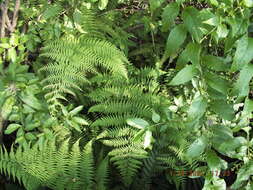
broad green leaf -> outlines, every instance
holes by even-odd
[[[14,63],[15,62],[17,58],[17,54],[15,48],[13,47],[9,49],[8,50],[8,59],[12,61]]]
[[[217,34],[218,39],[222,38],[226,38],[229,32],[229,31],[226,26],[227,25],[222,24],[221,23],[218,27],[216,32]]]
[[[188,62],[190,62],[195,65],[198,65],[200,61],[201,46],[199,44],[193,43],[189,43],[179,57],[178,61],[177,62],[176,68],[178,69],[182,69]]]
[[[10,44],[6,43],[0,43],[0,47],[6,49],[10,48],[12,46]]]
[[[185,66],[181,71],[179,71],[169,84],[170,85],[178,85],[183,84],[189,81],[195,76],[196,76],[197,72],[197,70],[194,65],[189,65]]]
[[[191,34],[195,40],[199,43],[203,37],[203,33],[201,29],[202,25],[202,22],[199,17],[199,12],[196,8],[192,7],[189,7],[185,8],[182,14],[182,17],[185,25],[187,29]]]
[[[12,111],[13,107],[15,103],[15,98],[11,96],[11,97],[8,98],[4,103],[1,109],[1,115],[4,120],[7,120]]]
[[[168,31],[170,27],[174,24],[174,21],[177,16],[179,12],[179,7],[178,3],[172,2],[173,3],[169,3],[164,9],[162,15],[162,31],[164,32]]]
[[[30,131],[40,126],[41,125],[40,122],[31,122],[25,125],[25,129],[26,131]]]
[[[225,95],[227,95],[228,90],[230,87],[230,86],[229,82],[225,79],[221,78],[219,75],[209,72],[205,72],[204,75],[206,79],[206,81],[208,85],[209,86],[215,90]]]
[[[11,124],[9,125],[8,125],[7,129],[3,132],[8,135],[12,133],[21,127],[23,127],[19,124]]]
[[[236,155],[236,149],[237,149],[245,145],[246,145],[247,141],[244,137],[235,137],[233,138],[228,140],[219,145],[219,147],[214,147],[217,148],[218,148],[219,151],[224,154],[227,155],[231,156]]]
[[[226,190],[226,183],[224,179],[216,178],[212,178],[214,179],[213,182],[213,188],[211,189],[216,190]]]
[[[30,132],[25,134],[25,138],[30,141],[35,140],[38,138],[32,133]]]
[[[83,110],[83,106],[79,106],[75,108],[68,113],[70,114],[68,115],[73,116],[77,114],[81,111]]]
[[[42,109],[42,106],[38,99],[33,95],[32,94],[30,95],[23,94],[21,98],[22,101],[26,104],[35,109],[40,110]]]
[[[139,129],[143,129],[149,126],[149,123],[143,119],[139,118],[133,118],[131,119],[127,119],[127,124],[133,127],[135,127]]]
[[[245,100],[243,112],[243,114],[249,115],[250,118],[251,116],[252,111],[253,113],[253,100],[248,98],[248,96]]]
[[[212,11],[208,9],[204,9],[200,11],[201,20],[203,20],[203,22],[201,23],[206,24],[212,26],[218,26],[220,22],[220,17],[212,12]]]
[[[250,62],[253,58],[253,38],[250,38],[246,36],[243,36],[242,38],[238,40],[237,48],[235,54],[234,59],[231,70],[234,71],[240,70],[241,69]]]
[[[203,59],[204,65],[211,69],[215,71],[228,71],[229,69],[229,65],[227,64],[226,63],[224,59],[220,57],[209,55],[205,55],[207,56],[203,56]]]
[[[190,146],[187,151],[186,155],[191,158],[194,158],[200,156],[204,151],[207,145],[207,143],[205,137],[200,137],[194,141]]]
[[[167,40],[165,52],[164,57],[163,59],[165,60],[170,56],[177,52],[178,50],[185,40],[187,32],[186,31],[183,25],[178,25],[171,31]]]
[[[216,6],[220,5],[219,4],[217,0],[208,0],[212,5]]]
[[[221,169],[222,165],[221,160],[213,150],[209,150],[206,155],[207,161],[207,163],[209,167],[212,171]]]
[[[242,166],[238,172],[236,181],[235,182],[232,186],[231,188],[236,189],[240,189],[242,187],[243,183],[243,182],[248,181],[250,177],[253,173],[253,162],[252,160]]]
[[[108,0],[100,0],[99,3],[98,7],[99,7],[100,10],[102,10],[106,8],[108,3]]]
[[[149,0],[150,8],[151,12],[153,13],[156,9],[160,7],[165,0]]]
[[[152,138],[152,132],[149,130],[148,129],[145,133],[144,142],[144,149],[148,148],[150,146]]]
[[[199,96],[195,98],[192,103],[188,111],[188,115],[191,120],[198,119],[202,117],[206,111],[207,105],[207,100],[201,96]]]
[[[76,123],[67,119],[66,121],[68,125],[69,125],[79,132],[81,132],[81,130],[80,126]]]
[[[233,133],[231,129],[229,127],[221,125],[212,125],[210,129],[213,133],[214,134],[213,139],[213,143],[217,143],[220,144],[222,142],[229,140],[233,138]]]
[[[44,13],[42,14],[44,15],[42,15],[45,20],[52,18],[54,18],[62,11],[62,7],[58,4],[53,4],[55,5],[48,6],[48,7]]]
[[[159,114],[157,114],[154,110],[152,113],[152,120],[156,123],[158,123],[159,122],[161,118]]]
[[[215,101],[211,102],[211,107],[210,105],[211,110],[215,112],[217,114],[222,118],[226,120],[230,120],[229,121],[234,119],[235,117],[235,115],[233,107],[231,104],[227,104],[227,102],[223,100],[213,100]]]
[[[234,89],[233,89],[236,94],[239,95],[240,98],[243,97],[247,96],[249,92],[249,83],[253,76],[253,64],[249,64],[245,65],[241,71],[238,79],[234,86]]]
[[[84,125],[89,125],[89,124],[85,119],[78,117],[73,117],[73,121],[79,124]]]

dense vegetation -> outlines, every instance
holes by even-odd
[[[1,0],[0,33],[0,174],[0,189],[18,189],[37,190],[41,189],[72,190],[163,190],[167,189],[204,190],[253,190],[253,132],[252,128],[253,94],[253,84],[251,80],[253,76],[253,39],[252,0],[22,0]]]

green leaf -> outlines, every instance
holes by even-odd
[[[249,92],[249,83],[253,76],[253,64],[246,64],[241,71],[238,79],[234,86],[233,90],[240,98],[243,97],[247,96]]]
[[[6,49],[10,48],[12,46],[10,44],[6,43],[0,43],[0,47]]]
[[[24,94],[21,96],[21,100],[26,104],[33,108],[38,110],[42,110],[42,106],[38,99],[33,95],[32,94],[28,95]]]
[[[214,126],[210,126],[212,127],[210,128],[213,133],[212,142],[214,146],[215,147],[216,147],[223,143],[224,142],[228,141],[229,140],[233,139],[233,133],[231,129],[229,127],[221,125],[212,125]]]
[[[156,9],[160,7],[165,0],[149,0],[150,8],[151,12],[153,13]]]
[[[232,121],[235,117],[235,115],[233,107],[231,104],[226,104],[228,103],[224,100],[213,100],[215,101],[211,102],[211,107],[210,105],[211,110],[215,112],[217,114],[222,118],[226,120]]]
[[[182,70],[177,73],[177,74],[172,80],[169,84],[170,85],[178,85],[183,84],[189,81],[197,74],[197,70],[194,65],[189,65],[185,66]]]
[[[68,120],[66,120],[67,124],[69,125],[79,132],[81,132],[81,130],[80,126],[76,123],[72,121]]]
[[[149,130],[148,129],[145,133],[144,142],[144,149],[148,148],[151,144],[152,136],[152,132]]]
[[[178,51],[178,50],[185,40],[187,32],[186,31],[183,25],[179,25],[174,28],[173,29],[170,33],[167,40],[165,52],[164,57],[163,59],[165,60],[170,56]]]
[[[243,137],[235,137],[231,139],[230,139],[225,142],[224,142],[217,147],[219,151],[220,152],[224,154],[229,156],[233,156],[233,154],[236,155],[236,149],[237,149],[242,146],[247,144],[247,140]]]
[[[172,2],[173,3],[169,3],[164,9],[162,15],[162,31],[164,32],[168,31],[170,27],[174,24],[174,21],[177,16],[179,12],[179,7],[178,3]]]
[[[81,111],[83,110],[83,106],[79,106],[75,108],[71,111],[69,113],[70,116],[73,116],[77,114]]]
[[[206,111],[207,105],[207,101],[204,97],[200,96],[199,96],[195,98],[192,103],[188,111],[188,115],[191,121],[192,120],[198,119],[202,117]]]
[[[206,139],[204,137],[200,137],[194,141],[190,146],[187,151],[186,155],[191,158],[194,158],[200,156],[204,151],[206,147],[207,143],[206,144]]]
[[[17,58],[17,54],[15,48],[13,47],[9,49],[8,50],[8,59],[12,61],[14,63],[15,62]]]
[[[216,190],[226,190],[226,183],[224,179],[214,178],[212,179],[214,179],[213,182],[213,188],[211,189]]]
[[[13,97],[9,97],[4,103],[1,109],[1,115],[4,120],[7,120],[12,111],[13,107],[15,103],[15,98]]]
[[[220,21],[220,17],[214,14],[210,11],[207,9],[202,10],[200,13],[203,15],[201,16],[202,18],[203,21],[204,19],[203,24],[206,24],[212,26],[218,26]]]
[[[25,134],[25,138],[30,141],[35,140],[38,138],[32,133],[30,132]]]
[[[242,38],[238,40],[237,48],[235,53],[234,60],[232,66],[231,71],[236,71],[241,69],[250,62],[253,58],[253,38],[249,38],[248,36],[243,36]]]
[[[53,4],[55,5],[48,6],[48,7],[44,13],[42,14],[44,15],[42,15],[45,20],[52,18],[54,18],[62,11],[62,7],[58,4]]]
[[[127,119],[127,124],[133,127],[135,127],[139,129],[143,129],[149,126],[149,123],[146,121],[140,118],[133,118],[131,119]]]
[[[199,44],[193,43],[189,43],[186,47],[186,48],[181,54],[179,57],[178,61],[177,62],[177,66],[176,64],[177,69],[180,69],[184,67],[188,62],[190,62],[195,65],[198,65],[200,61],[201,46]]]
[[[207,163],[209,167],[212,171],[216,170],[220,170],[222,165],[221,160],[213,150],[209,150],[206,155],[207,157]]]
[[[159,122],[161,118],[159,114],[157,114],[154,110],[152,113],[152,120],[156,123],[158,123]]]
[[[85,119],[78,117],[73,117],[73,119],[72,117],[73,121],[79,124],[84,125],[89,125],[89,124]]]
[[[215,6],[218,6],[219,4],[217,0],[209,0],[210,3]]]
[[[100,10],[102,10],[106,8],[108,3],[108,0],[100,0],[99,3],[98,7],[99,7]]]
[[[185,8],[182,14],[182,17],[185,25],[187,29],[191,34],[195,40],[199,43],[203,37],[203,33],[201,29],[202,25],[202,22],[199,17],[199,12],[196,8],[192,7],[189,7]]]
[[[204,75],[206,79],[206,81],[208,85],[209,86],[215,90],[225,95],[227,95],[228,90],[230,87],[230,85],[228,81],[222,78],[218,75],[210,72],[206,72],[205,74],[204,72]]]
[[[23,127],[19,124],[11,124],[9,125],[8,125],[7,129],[3,132],[8,135],[12,133],[21,127]]]
[[[244,182],[248,181],[250,177],[253,173],[253,162],[252,160],[242,166],[238,172],[237,174],[237,178],[235,182],[231,187],[231,188],[236,189],[240,189],[241,186],[242,188],[243,182]]]
[[[229,65],[227,64],[226,63],[224,59],[220,57],[209,55],[207,55],[203,57],[203,59],[204,65],[211,69],[215,71],[228,71],[229,69]]]
[[[226,25],[222,24],[221,23],[218,27],[216,32],[217,34],[218,39],[225,38],[226,38],[229,32],[229,30],[228,30]]]

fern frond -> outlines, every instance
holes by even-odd
[[[29,190],[33,190],[37,189],[41,186],[43,186],[58,190],[62,189],[73,190],[77,190],[81,189],[90,190],[96,188],[96,184],[94,183],[95,177],[98,181],[99,176],[95,176],[95,170],[93,160],[92,140],[87,143],[83,150],[80,149],[79,140],[70,148],[68,141],[64,141],[60,146],[56,145],[55,141],[50,141],[39,147],[37,144],[31,147],[23,148],[19,147],[14,153],[13,147],[9,153],[3,148],[0,149],[0,171],[4,174],[12,177],[22,183]],[[104,173],[102,181],[105,181],[107,176]]]
[[[65,37],[62,39],[56,40],[47,44],[43,49],[43,56],[50,58],[55,63],[51,63],[40,69],[40,72],[44,72],[47,73],[47,77],[43,82],[45,85],[44,90],[48,91],[46,97],[49,101],[53,102],[53,100],[64,97],[65,94],[69,94],[75,97],[76,91],[81,91],[84,85],[88,85],[90,83],[88,79],[90,75],[98,74],[98,72],[105,73],[110,73],[116,76],[121,76],[127,80],[127,72],[125,66],[128,62],[127,58],[126,58],[122,52],[118,50],[115,46],[108,42],[103,40],[93,38],[89,38],[84,36],[79,38],[69,37]]]

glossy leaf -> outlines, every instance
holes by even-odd
[[[187,29],[191,34],[195,41],[199,43],[203,37],[203,33],[201,29],[202,25],[202,22],[199,17],[199,12],[196,8],[192,7],[189,7],[185,8],[182,14],[183,19],[185,26],[186,24]]]
[[[179,12],[179,5],[177,3],[173,2],[171,3],[169,3],[164,9],[162,15],[162,29],[164,32],[168,31],[170,27],[174,24],[174,21],[177,16]]]
[[[177,73],[177,74],[172,80],[169,84],[170,85],[178,85],[183,84],[190,81],[195,75],[196,77],[197,71],[197,70],[194,65],[189,65],[185,66],[182,70]]]
[[[11,124],[9,125],[8,125],[7,129],[3,132],[8,135],[12,133],[21,127],[23,127],[19,124]]]
[[[206,111],[207,107],[207,100],[201,96],[199,96],[195,98],[192,103],[188,111],[189,118],[192,120],[194,119],[198,119],[202,117]]]
[[[134,118],[130,119],[127,119],[127,124],[131,126],[139,129],[143,129],[149,126],[149,123],[143,119],[139,118]]]
[[[171,31],[167,40],[165,54],[165,58],[163,59],[166,59],[173,54],[176,53],[185,40],[187,32],[186,31],[184,27],[184,25],[178,25]]]
[[[222,118],[226,120],[230,120],[229,121],[234,119],[235,115],[233,108],[233,106],[222,100],[216,100],[211,103],[211,110],[212,110]]]
[[[194,141],[190,146],[187,151],[186,155],[190,158],[194,158],[200,156],[204,151],[207,145],[206,140],[204,137],[200,137]]]

